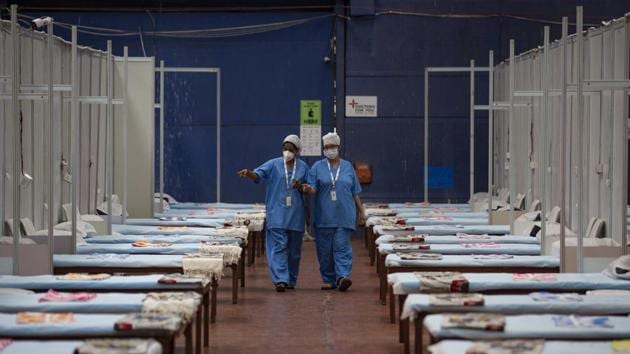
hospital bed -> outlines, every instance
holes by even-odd
[[[537,291],[562,292],[571,292],[584,293],[589,290],[608,289],[630,290],[630,281],[611,277],[602,273],[560,273],[554,274],[544,273],[550,269],[540,270],[529,273],[527,269],[522,269],[518,274],[506,272],[498,273],[484,273],[480,272],[462,273],[466,283],[459,282],[454,288],[454,292],[464,292],[490,294],[525,294]],[[399,297],[397,303],[402,307],[408,295],[425,292],[421,287],[421,282],[414,272],[389,273],[387,279],[389,287],[390,307],[390,316],[395,316],[395,296]]]
[[[161,274],[146,275],[113,276],[104,280],[66,280],[54,275],[18,276],[0,275],[0,288],[7,288],[24,289],[39,292],[44,292],[50,290],[73,292],[87,291],[101,293],[123,292],[127,293],[152,292],[190,291],[198,293],[202,296],[204,343],[205,348],[209,345],[210,323],[216,323],[216,295],[217,283],[214,279],[209,282],[167,283],[160,283]],[[199,342],[201,336],[200,329],[197,328],[196,337]]]
[[[227,220],[225,219],[201,218],[185,218],[185,220],[161,220],[157,218],[130,218],[125,221],[125,225],[153,226],[187,227],[196,227],[219,228],[224,227]]]
[[[206,209],[210,208],[227,209],[239,210],[240,209],[255,209],[261,211],[265,211],[265,205],[261,204],[234,203],[207,203],[185,202],[170,202],[169,205],[171,209]]]
[[[264,215],[265,211],[256,209],[242,209],[238,210],[218,209],[211,208],[207,209],[179,209],[167,210],[162,213],[155,213],[156,217],[168,217],[172,216],[179,217],[207,218],[218,219],[224,218],[227,219],[238,216],[257,215],[262,214]]]
[[[364,206],[370,208],[378,208],[401,209],[425,209],[429,210],[433,209],[464,210],[471,210],[470,204],[466,203],[439,203],[431,204],[433,203],[415,202],[406,202],[404,203],[365,203]]]
[[[559,259],[551,256],[519,256],[515,255],[511,258],[503,259],[479,259],[479,254],[457,255],[443,255],[441,260],[402,260],[400,256],[395,254],[389,254],[382,265],[382,271],[379,272],[380,298],[382,304],[386,303],[389,283],[389,295],[390,317],[391,322],[395,323],[395,296],[398,295],[400,309],[407,294],[420,292],[420,283],[418,279],[416,290],[405,294],[394,293],[391,280],[397,274],[409,274],[417,280],[413,272],[459,272],[464,271],[482,274],[492,277],[494,275],[489,273],[559,273]]]
[[[378,247],[378,258],[376,264],[376,271],[379,276],[381,302],[384,304],[387,290],[387,274],[395,272],[397,268],[390,260],[391,269],[387,264],[386,258],[393,256],[400,261],[400,257],[393,255],[396,253],[437,253],[443,255],[494,255],[499,254],[503,255],[524,256],[540,256],[540,246],[536,244],[489,243],[474,242],[472,243],[463,242],[458,244],[432,244],[424,243],[408,242],[406,243],[381,243]],[[442,262],[436,260],[436,266],[440,267]],[[401,246],[411,247],[409,248],[396,248]],[[430,247],[420,249],[414,247]],[[484,262],[478,262],[475,264],[481,264]],[[468,260],[465,257],[461,260]]]
[[[138,313],[143,311],[144,301],[147,296],[147,293],[111,293],[99,294],[94,298],[87,301],[41,301],[44,294],[40,293],[38,294],[0,294],[0,313],[12,314],[22,312],[43,312],[50,313],[69,312],[75,314],[115,314]],[[201,333],[201,299],[194,301],[196,319],[197,333]],[[196,350],[197,354],[201,354],[201,338],[198,336]],[[190,330],[185,335],[190,336]]]
[[[424,216],[402,217],[397,216],[395,217],[405,222],[403,224],[410,226],[420,226],[443,225],[460,225],[464,226],[473,225],[488,225],[488,217],[478,218],[452,217],[437,215],[435,216]],[[368,220],[368,225],[372,224],[370,219],[378,219],[378,217],[373,217]]]
[[[36,354],[42,353],[49,354],[75,354],[79,347],[80,347],[87,342],[75,340],[74,341],[68,340],[16,340],[11,342],[2,350],[2,354],[23,354],[27,353]],[[152,339],[147,340],[143,340],[146,344],[146,350],[143,354],[163,354],[162,345],[158,342]]]
[[[113,254],[62,255],[54,255],[53,260],[53,268],[54,274],[61,275],[69,273],[115,273],[132,274],[136,275],[141,274],[160,274],[183,273],[184,271],[182,264],[183,255],[166,255],[144,254],[128,255],[130,254]],[[222,264],[216,264],[217,269],[213,272],[211,298],[212,303],[216,304],[217,289],[223,272],[223,268]],[[233,265],[232,290],[232,301],[235,305],[238,301],[238,281],[239,277],[237,269]],[[212,318],[216,317],[216,305],[215,307]]]
[[[179,255],[178,259],[181,264],[181,256],[193,253],[204,253],[202,247],[203,243],[175,243],[162,247],[154,246],[140,247],[136,247],[129,243],[99,244],[90,243],[77,245],[76,250],[78,255],[93,255],[98,259],[97,255],[119,255],[119,259],[127,255],[156,255],[159,257],[149,257],[155,265],[151,266],[158,268],[164,262],[172,262],[172,259],[166,258],[161,256],[168,255]],[[245,276],[244,271],[245,267],[243,253],[244,248],[240,245],[236,243],[232,244],[225,243],[226,246],[234,245],[240,248],[241,252],[237,257],[225,257],[225,266],[232,268],[233,291],[234,299],[237,299],[239,278],[243,288],[244,286]],[[133,265],[128,262],[127,264]]]
[[[422,353],[422,327],[425,317],[432,314],[447,313],[468,313],[475,312],[507,314],[547,314],[588,315],[592,316],[599,315],[625,315],[630,314],[630,296],[620,295],[616,296],[574,295],[577,299],[572,301],[563,298],[549,299],[544,301],[536,300],[531,295],[484,295],[483,305],[477,306],[452,305],[446,306],[436,306],[430,304],[430,296],[426,294],[413,294],[406,299],[401,316],[401,340],[405,345],[405,352],[409,351],[409,330],[408,325],[411,320],[418,330],[414,331],[415,353]]]
[[[524,256],[540,256],[540,245],[534,244],[502,243],[489,243],[475,242],[471,243],[463,242],[459,244],[439,244],[417,243],[408,242],[410,243],[383,243],[378,246],[378,258],[376,264],[376,271],[379,276],[381,287],[381,301],[385,302],[385,295],[387,287],[387,274],[395,272],[394,259],[401,260],[394,253],[437,253],[443,255],[501,255]],[[390,258],[391,269],[387,264],[386,258]],[[414,247],[430,247],[424,249],[412,248]],[[438,268],[441,261],[435,261]],[[396,248],[401,246],[411,247],[409,248]],[[518,258],[520,261],[524,258]],[[467,260],[465,257],[461,259]],[[478,262],[475,264],[482,264]]]
[[[596,341],[591,341],[549,340],[545,340],[541,354],[556,354],[560,353],[583,354],[619,354],[621,351],[613,349],[613,341],[606,341],[602,340]],[[473,345],[474,341],[462,340],[443,340],[427,348],[430,354],[466,354]]]
[[[16,324],[16,314],[0,313],[0,337],[21,340],[38,340],[45,339],[68,340],[100,339],[105,338],[130,338],[155,339],[161,343],[164,354],[173,354],[175,350],[175,340],[178,334],[184,331],[187,335],[187,349],[187,354],[192,354],[192,347],[190,325],[184,326],[180,321],[179,328],[168,328],[117,330],[114,324],[124,315],[116,314],[74,314],[73,322],[59,323]]]
[[[455,211],[443,211],[437,210],[423,211],[400,209],[396,211],[396,217],[405,218],[425,217],[432,216],[438,216],[454,218],[479,219],[488,219],[488,212]]]
[[[534,291],[569,292],[583,293],[589,290],[606,289],[613,289],[630,290],[630,281],[611,277],[603,273],[561,273],[551,276],[543,275],[539,278],[535,278],[538,271],[528,278],[518,277],[512,273],[496,273],[492,274],[478,273],[462,273],[468,284],[461,292],[479,292],[489,294],[520,294]],[[422,292],[418,278],[412,273],[394,273],[388,275],[388,284],[390,284],[395,295],[406,295]]]
[[[192,235],[152,235],[101,235],[87,236],[84,239],[87,244],[117,244],[132,243],[137,241],[146,240],[153,242],[164,242],[178,244],[189,244],[194,243],[209,242],[227,244],[238,244],[242,246],[246,246],[246,240],[235,237],[214,236]]]
[[[539,240],[535,237],[520,235],[506,235],[502,236],[486,235],[463,235],[455,236],[446,235],[442,236],[424,236],[424,243],[431,244],[449,244],[472,243],[485,243],[489,242],[498,243],[523,244],[532,244],[539,245]],[[381,235],[376,239],[375,244],[377,245],[398,242],[403,242],[396,239],[394,235]]]
[[[626,316],[609,316],[608,320],[612,327],[568,327],[556,326],[554,319],[559,315],[511,315],[505,316],[505,331],[490,331],[470,329],[442,328],[443,315],[430,315],[425,318],[421,331],[428,337],[430,344],[446,339],[477,339],[482,340],[499,339],[545,339],[578,341],[611,340],[628,338],[628,328],[630,328],[630,318]]]
[[[375,241],[379,236],[384,235],[400,236],[414,234],[421,234],[433,236],[440,236],[447,235],[454,236],[459,234],[478,235],[486,235],[500,236],[509,234],[510,230],[510,226],[504,225],[442,225],[420,226],[395,226],[375,225],[370,227],[366,227],[366,241],[370,258],[370,264],[373,265],[376,258],[376,246]]]
[[[152,236],[178,236],[182,235],[189,236],[205,236],[228,237],[235,237],[243,239],[246,243],[247,248],[247,265],[253,265],[255,258],[256,246],[258,239],[262,239],[262,231],[251,231],[244,227],[232,228],[215,228],[199,227],[177,226],[153,226],[114,224],[112,227],[112,231],[119,234],[134,236],[140,235],[149,237]]]

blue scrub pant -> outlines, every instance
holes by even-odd
[[[335,286],[338,280],[343,277],[349,277],[352,271],[352,254],[351,237],[355,230],[345,228],[315,228],[315,240],[321,275],[324,283],[331,284]]]
[[[266,253],[269,269],[273,284],[284,282],[290,286],[295,286],[298,277],[301,255],[301,251],[303,232],[294,231],[283,229],[274,228],[266,230]]]

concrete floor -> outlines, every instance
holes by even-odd
[[[283,293],[276,293],[267,274],[266,260],[263,256],[256,259],[256,264],[247,269],[246,287],[240,292],[239,304],[231,305],[229,274],[223,281],[219,293],[217,323],[211,327],[211,343],[204,353],[397,353],[401,353],[403,347],[398,344],[397,325],[389,324],[387,307],[380,305],[378,298],[377,276],[374,268],[369,267],[367,253],[362,239],[354,238],[353,243],[354,259],[351,289],[346,293],[320,290],[321,282],[319,275],[314,242],[304,242],[300,276],[297,289]]]

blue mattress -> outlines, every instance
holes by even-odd
[[[506,323],[504,332],[463,329],[441,328],[442,315],[429,315],[424,319],[424,324],[431,334],[439,338],[476,339],[497,339],[520,338],[557,339],[577,339],[581,340],[612,339],[618,339],[627,338],[630,334],[630,318],[623,316],[611,316],[609,321],[613,324],[613,328],[580,328],[556,327],[553,321],[553,315],[520,315],[506,316]]]
[[[197,227],[187,227],[184,229],[168,229],[164,230],[159,228],[159,226],[151,226],[118,224],[114,224],[112,227],[112,231],[127,235],[191,235],[214,236],[218,235],[215,228]]]
[[[166,255],[183,255],[189,253],[195,253],[199,251],[200,243],[177,243],[166,247],[135,247],[129,244],[93,244],[77,245],[77,254],[87,255],[92,254],[143,254]]]
[[[630,313],[630,296],[592,296],[580,295],[581,301],[566,301],[562,300],[542,301],[537,301],[528,295],[484,295],[484,306],[430,306],[429,301],[429,295],[423,294],[413,294],[406,299],[401,316],[404,320],[406,318],[415,319],[418,313],[429,314],[451,312],[478,312],[512,314],[565,314],[588,315],[618,315]]]
[[[116,254],[96,254],[94,255],[54,255],[53,262],[55,267],[97,267],[110,268],[115,267],[138,268],[165,267],[181,267],[183,255],[138,255]]]
[[[462,212],[454,211],[443,211],[445,212],[437,211],[405,211],[403,212],[398,212],[396,216],[402,218],[411,218],[433,216],[439,216],[455,218],[476,219],[483,219],[488,220],[488,212],[472,212],[460,211]]]
[[[206,203],[184,202],[178,202],[176,203],[170,203],[169,205],[171,209],[206,209],[210,208],[239,210],[242,209],[255,209],[261,211],[265,211],[264,205],[259,205],[260,207],[259,209],[256,204],[236,203]]]
[[[459,233],[472,234],[508,235],[510,231],[509,225],[435,225],[431,226],[414,226],[414,233],[433,235],[455,235]],[[408,234],[410,231],[383,231],[383,227],[379,225],[374,227],[374,231],[379,235],[386,234]]]
[[[210,228],[223,227],[226,221],[225,219],[199,218],[194,218],[178,221],[180,220],[165,220],[163,221],[156,218],[131,218],[126,220],[126,225],[154,226],[176,226],[199,227],[208,227]]]
[[[0,312],[5,313],[15,313],[24,311],[47,312],[97,313],[107,313],[111,314],[137,312],[141,312],[146,294],[142,293],[110,293],[98,294],[97,297],[87,302],[39,302],[39,300],[44,294],[39,294],[21,295],[0,295]]]
[[[469,292],[498,291],[505,290],[506,292],[515,290],[522,291],[538,291],[541,289],[551,291],[558,291],[579,292],[588,290],[603,289],[619,289],[630,290],[630,281],[624,280],[614,279],[600,273],[557,273],[555,281],[534,281],[512,280],[512,273],[463,273],[464,277],[469,281]],[[399,295],[412,294],[420,292],[418,279],[414,274],[410,273],[394,273],[388,275],[388,283],[393,286],[394,294]]]
[[[0,276],[0,288],[12,288],[25,289],[39,291],[47,291],[51,289],[63,291],[69,289],[81,289],[85,291],[102,291],[109,292],[119,290],[149,290],[154,291],[191,289],[191,284],[162,284],[157,281],[164,275],[156,274],[152,275],[128,276],[112,276],[111,278],[100,281],[89,281],[65,280],[57,279],[58,276],[52,275],[20,276],[12,276],[4,275]]]
[[[183,216],[187,217],[208,218],[212,219],[223,218],[228,219],[240,214],[255,214],[264,213],[264,210],[254,209],[253,208],[247,209],[217,209],[213,210],[203,209],[181,209],[177,209],[167,210],[162,213],[155,213],[156,217],[167,216]]]
[[[79,347],[84,342],[80,341],[66,341],[48,340],[44,341],[28,340],[17,340],[12,343],[2,351],[2,354],[26,354],[24,353],[38,354],[42,353],[49,354],[74,354],[75,349]],[[160,343],[154,340],[151,340],[146,354],[162,354],[162,347]]]
[[[422,210],[431,209],[450,208],[467,210],[471,210],[470,204],[466,203],[458,203],[454,204],[444,203],[439,203],[426,205],[422,205],[419,203],[389,203],[387,208],[394,209],[417,209]]]
[[[405,222],[407,225],[416,226],[443,225],[460,225],[464,226],[475,225],[488,225],[488,221],[487,217],[481,218],[454,218],[448,217],[448,220],[441,220],[442,216],[431,216],[429,217],[419,217],[405,218]]]
[[[430,245],[430,249],[424,250],[400,250],[394,251],[393,244],[380,244],[378,247],[379,253],[384,254],[390,254],[396,252],[414,252],[437,253],[451,255],[489,254],[531,255],[529,256],[540,255],[541,250],[539,245],[533,244],[509,244],[501,243],[495,245],[498,247],[486,248],[481,247],[477,248],[467,248],[457,244],[434,244]]]
[[[618,354],[623,352],[613,350],[611,341],[575,341],[547,340],[544,343],[543,351],[539,354],[558,354],[562,353],[571,354]],[[465,340],[444,340],[429,347],[430,353],[441,354],[466,354],[468,349],[472,346],[473,342]]]
[[[487,238],[471,239],[462,238],[457,236],[444,235],[440,236],[437,236],[426,236],[424,243],[431,244],[449,244],[472,243],[483,243],[487,242],[521,244],[539,244],[539,240],[534,237],[517,235],[487,236]],[[386,243],[391,243],[394,237],[393,235],[382,235],[377,238],[375,242],[378,245]],[[89,243],[90,239],[87,239]]]
[[[391,254],[386,257],[385,265],[389,267],[399,267],[403,266],[418,267],[461,267],[463,272],[466,267],[528,267],[551,268],[559,267],[559,258],[551,256],[515,256],[510,259],[475,259],[470,255],[446,255],[440,260],[402,260],[397,254]]]
[[[120,236],[112,235],[100,235],[96,236],[90,236],[85,238],[85,241],[89,244],[127,244],[142,240],[148,240],[152,242],[186,243],[190,244],[204,242],[213,242],[225,244],[242,244],[243,240],[239,238],[229,237],[208,236],[196,235],[177,235],[173,236],[165,235],[124,235]]]
[[[114,329],[114,323],[124,315],[118,314],[74,314],[75,322],[59,324],[38,324],[16,325],[16,315],[0,313],[0,337],[21,338],[19,337],[36,336],[39,338],[44,338],[58,336],[94,336],[94,337],[115,335],[119,332]]]

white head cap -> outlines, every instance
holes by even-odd
[[[340,139],[339,135],[335,132],[325,134],[322,139],[323,141],[324,146],[329,145],[335,145],[339,146],[340,144]]]
[[[301,148],[301,143],[300,139],[297,135],[291,134],[292,135],[288,135],[283,141],[283,144],[287,142],[293,144],[299,151]]]

